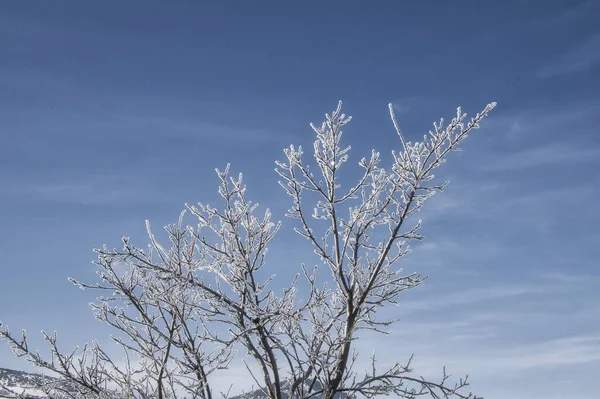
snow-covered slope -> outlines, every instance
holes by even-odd
[[[59,384],[64,388],[69,387],[58,379],[40,374],[26,372],[8,369],[0,368],[0,399],[47,399],[48,395],[39,387]],[[243,395],[236,396],[230,399],[263,399],[267,397],[262,390],[258,389]],[[347,395],[341,394],[336,394],[335,399],[345,399]],[[319,399],[321,395],[315,395],[313,399]],[[284,392],[287,387],[287,382],[284,382]],[[71,392],[77,392],[73,388]],[[284,394],[284,398],[288,396]],[[65,394],[65,398],[69,397]]]
[[[40,387],[46,385],[59,382],[57,379],[39,374],[30,373],[14,370],[0,368],[0,398],[19,398],[38,399],[47,398],[47,396]]]

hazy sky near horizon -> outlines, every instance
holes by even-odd
[[[88,305],[95,293],[78,291],[66,278],[94,281],[93,247],[119,247],[121,236],[131,236],[134,243],[145,246],[144,219],[150,219],[155,228],[175,221],[184,203],[206,202],[217,204],[215,168],[231,163],[232,172],[244,172],[249,196],[271,210],[285,224],[271,251],[271,270],[283,279],[296,273],[306,257],[292,232],[293,223],[283,216],[290,202],[277,184],[273,160],[283,158],[282,149],[292,143],[310,149],[313,137],[308,122],[318,122],[343,99],[345,112],[355,117],[343,136],[352,147],[351,161],[358,161],[376,147],[388,163],[399,144],[387,113],[387,103],[393,103],[402,129],[411,141],[420,139],[440,117],[452,118],[458,105],[472,116],[491,101],[499,102],[496,110],[437,174],[451,183],[445,192],[434,197],[422,211],[424,243],[417,246],[403,269],[431,276],[424,286],[407,294],[401,306],[381,311],[402,319],[388,338],[366,336],[356,344],[367,358],[375,346],[383,361],[404,360],[413,352],[418,374],[440,374],[443,364],[457,376],[469,373],[473,391],[487,399],[591,399],[597,396],[596,376],[600,375],[600,213],[597,200],[600,190],[600,3],[591,1],[415,2],[386,1],[220,2],[101,1],[39,1],[0,2],[0,320],[16,331],[26,328],[35,345],[41,346],[38,330],[58,330],[66,349],[97,338],[104,342],[110,332],[95,322]],[[0,367],[31,370],[25,361],[14,359],[4,342],[0,344]],[[244,388],[243,365],[238,361],[227,378],[218,377],[216,384],[222,389],[239,377],[234,391]]]

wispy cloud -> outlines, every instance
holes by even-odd
[[[526,109],[522,109],[492,117],[487,121],[486,134],[492,136],[504,135],[508,140],[521,142],[535,139],[537,143],[543,143],[555,138],[564,136],[565,132],[579,136],[586,136],[595,137],[596,133],[595,125],[589,123],[597,119],[600,114],[600,102],[593,100],[573,103],[558,108],[545,106]]]
[[[489,287],[473,288],[465,290],[450,292],[444,295],[437,295],[418,300],[411,300],[402,302],[402,308],[408,311],[413,310],[441,309],[457,305],[463,305],[513,297],[517,297],[526,295],[544,293],[547,288],[541,285],[531,284],[509,284],[502,286],[493,286]]]
[[[581,335],[549,340],[537,343],[530,343],[507,349],[500,351],[487,359],[480,359],[481,363],[485,362],[487,367],[498,370],[517,370],[552,367],[600,361],[600,335]]]
[[[10,110],[13,114],[17,112],[35,116],[35,120],[43,122],[43,126],[64,126],[62,134],[81,134],[81,130],[88,131],[90,127],[103,127],[102,137],[122,138],[125,130],[129,136],[138,132],[143,133],[144,140],[150,137],[174,138],[179,137],[201,141],[233,140],[248,145],[259,145],[266,142],[279,141],[286,137],[293,137],[284,125],[278,132],[263,127],[243,125],[243,118],[234,116],[216,123],[198,114],[198,110],[209,110],[216,106],[211,102],[201,102],[185,99],[165,97],[137,96],[125,91],[116,93],[107,93],[67,77],[30,67],[17,69],[0,66],[0,85],[34,94],[38,102],[28,105],[26,109]],[[73,125],[82,129],[72,129]],[[221,103],[218,107],[226,107]]]
[[[423,96],[409,96],[405,97],[396,98],[392,103],[394,109],[396,113],[407,113],[419,110],[427,109],[433,106],[438,106],[442,103],[440,99],[436,98],[429,97]]]
[[[70,179],[59,181],[39,183],[31,182],[16,183],[12,192],[20,198],[34,198],[38,200],[60,203],[100,206],[133,201],[140,202],[160,202],[169,196],[163,192],[160,196],[155,195],[161,189],[145,179],[133,179],[129,180],[116,178],[112,176],[102,176],[100,177],[83,177],[79,179]]]
[[[415,372],[433,379],[441,374],[441,366],[445,365],[455,376],[462,376],[468,372],[473,378],[473,391],[490,398],[481,387],[490,387],[496,385],[498,380],[510,381],[523,386],[531,386],[532,380],[552,372],[559,372],[564,383],[579,381],[580,367],[592,370],[600,370],[600,335],[597,331],[565,333],[553,328],[547,330],[550,335],[544,338],[536,338],[528,329],[534,327],[539,329],[540,319],[536,317],[534,324],[527,323],[527,315],[514,309],[505,311],[506,316],[516,315],[508,321],[517,328],[507,328],[506,320],[492,312],[486,311],[487,319],[472,318],[472,312],[464,319],[448,313],[439,315],[431,322],[401,322],[389,338],[379,338],[379,345],[392,346],[398,349],[391,351],[378,351],[380,361],[384,363],[408,358],[411,354],[415,354],[413,365]],[[509,390],[522,395],[521,398],[531,397],[519,389]],[[359,343],[359,345],[365,344],[364,350],[370,349],[367,344],[377,344],[374,338],[372,341]],[[567,323],[571,320],[568,315],[561,320]],[[573,398],[588,398],[574,393]],[[545,322],[556,323],[558,319],[550,319]],[[498,398],[507,396],[494,396]]]
[[[579,2],[575,1],[565,5],[566,7],[557,12],[545,16],[541,16],[530,22],[532,26],[535,26],[539,29],[554,29],[561,28],[561,25],[567,28],[572,28],[567,25],[579,22],[581,18],[594,12],[592,1],[581,1]]]
[[[600,148],[593,148],[581,146],[569,143],[561,143],[556,142],[542,145],[504,155],[484,164],[482,169],[486,171],[503,171],[518,170],[526,168],[531,168],[553,164],[575,163],[595,161],[596,162],[600,161]]]
[[[267,129],[229,126],[222,124],[216,124],[203,121],[178,118],[167,116],[118,115],[116,119],[135,124],[141,128],[150,127],[157,134],[162,134],[169,137],[175,135],[202,140],[234,140],[254,144],[269,141],[276,141],[281,139],[281,135],[286,133],[284,132],[276,133]]]
[[[444,360],[449,369],[458,376],[462,370],[471,370],[476,377],[475,381],[482,383],[489,378],[507,380],[524,381],[536,375],[553,370],[560,370],[564,380],[576,381],[578,378],[572,370],[579,365],[584,365],[597,369],[600,362],[600,335],[574,335],[566,337],[535,342],[528,342],[508,347],[498,343],[486,347],[474,346],[472,342],[455,342],[435,351],[427,350],[427,346],[420,347],[421,351],[415,361],[415,369],[426,375],[440,375],[440,360]]]
[[[600,276],[587,275],[577,274],[569,274],[561,272],[556,271],[552,272],[541,273],[541,277],[548,280],[568,284],[594,284],[600,282]]]
[[[594,199],[598,190],[594,187],[589,185],[589,181],[566,184],[541,188],[536,188],[510,181],[497,184],[487,184],[476,179],[476,181],[451,184],[445,192],[432,198],[427,206],[424,227],[436,221],[459,216],[465,223],[473,219],[479,220],[499,219],[506,220],[518,218],[524,221],[544,222],[535,218],[547,215],[549,210],[553,207],[570,202],[576,197],[585,205]],[[441,250],[447,253],[464,251],[464,247],[456,243],[440,241],[437,237],[434,242],[425,241],[425,243],[417,246],[418,250],[437,252]],[[476,257],[479,252],[491,251],[491,255],[497,252],[499,243],[495,246],[491,244],[484,244],[480,243],[481,247],[473,252]],[[511,169],[501,169],[499,164],[497,169],[486,169],[486,171]],[[596,161],[590,158],[590,162]],[[468,250],[473,251],[473,247]]]
[[[600,32],[587,38],[584,42],[570,50],[560,55],[555,59],[550,61],[536,72],[535,76],[539,78],[547,78],[555,76],[580,72],[592,68],[600,63]]]
[[[115,203],[132,199],[139,194],[134,187],[103,187],[90,183],[59,183],[57,184],[47,184],[28,187],[32,194],[41,198],[41,199],[60,202],[68,202],[86,204],[90,205],[97,204]]]
[[[478,321],[471,321],[467,320],[455,321],[440,320],[431,322],[408,322],[406,323],[400,322],[392,335],[398,339],[405,338],[413,338],[417,336],[421,338],[455,341],[461,341],[467,339],[481,341],[498,335],[497,327],[492,325],[482,323]]]

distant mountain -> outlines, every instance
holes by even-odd
[[[40,374],[0,368],[0,399],[14,399],[18,398],[31,399],[47,399],[48,395],[40,387],[58,384],[64,387],[68,386],[59,379]],[[260,388],[251,392],[233,397],[230,399],[266,399],[266,396]],[[345,399],[347,395],[339,393],[334,396],[337,399]],[[312,399],[320,399],[322,395],[315,395]],[[285,391],[289,382],[284,382],[283,387]],[[318,382],[314,388],[318,389]],[[288,396],[284,394],[284,399]],[[74,388],[71,392],[75,392]]]
[[[28,373],[21,371],[0,368],[0,398],[14,398],[17,393],[24,397],[34,399],[45,398],[46,396],[43,391],[38,388],[41,385],[50,382],[52,378],[40,374]]]
[[[49,398],[41,387],[44,387],[60,385],[64,387],[68,386],[59,379],[36,373],[29,373],[15,370],[0,368],[0,398],[4,399],[7,398],[44,399]]]

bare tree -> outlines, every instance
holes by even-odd
[[[294,220],[296,234],[309,241],[331,277],[324,277],[314,268],[305,267],[279,296],[270,286],[273,276],[264,278],[267,248],[281,225],[272,221],[269,209],[259,216],[256,204],[247,199],[241,173],[237,178],[229,176],[229,167],[217,171],[223,203],[219,208],[201,203],[182,212],[177,224],[165,226],[171,243],[168,249],[160,245],[147,224],[150,243],[147,250],[133,246],[128,238],[123,238],[123,249],[96,248],[99,283],[89,284],[70,280],[79,287],[107,293],[93,304],[96,318],[117,330],[121,336],[112,339],[123,348],[125,360],[114,361],[97,343],[69,353],[59,351],[56,335],[43,334],[53,354],[48,360],[28,347],[26,333],[16,337],[5,325],[0,331],[0,337],[8,341],[16,355],[60,375],[77,390],[54,385],[46,388],[49,394],[91,398],[169,398],[186,397],[212,399],[215,394],[210,387],[212,372],[227,368],[239,348],[244,348],[253,364],[246,364],[249,373],[267,398],[321,398],[394,395],[404,398],[427,396],[435,398],[476,398],[466,390],[467,378],[451,382],[445,371],[439,380],[431,381],[413,374],[410,360],[380,371],[373,354],[368,371],[356,370],[357,353],[352,348],[358,330],[368,330],[386,333],[393,321],[375,318],[380,307],[397,303],[401,292],[420,286],[424,279],[418,274],[404,274],[397,264],[410,252],[409,242],[422,239],[419,230],[422,222],[409,220],[435,192],[442,191],[446,183],[436,184],[432,173],[467,136],[495,106],[493,102],[468,122],[461,109],[446,127],[442,119],[420,142],[407,142],[399,128],[390,103],[389,112],[401,145],[389,171],[380,166],[380,154],[374,150],[359,162],[363,174],[348,188],[341,187],[340,172],[347,161],[350,148],[341,146],[342,128],[352,119],[341,113],[341,104],[320,126],[311,125],[316,135],[313,161],[304,160],[302,147],[285,148],[285,160],[276,163],[281,186],[293,200],[287,216]],[[299,295],[295,281],[302,275],[310,287]],[[194,225],[183,224],[186,211],[196,217]]]

